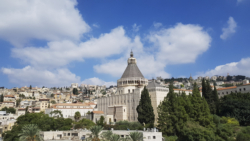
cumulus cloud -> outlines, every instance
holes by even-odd
[[[132,27],[134,32],[138,32],[141,26],[142,25],[137,25],[135,22],[135,25],[134,23]]]
[[[222,28],[222,35],[221,33],[220,38],[224,40],[228,38],[230,36],[236,32],[237,23],[235,21],[233,17],[229,17],[229,18],[227,22],[227,27]]]
[[[112,85],[114,85],[112,86],[116,85],[116,82],[111,82],[113,81],[109,82],[106,82],[96,77],[92,77],[94,78],[84,79],[86,80],[82,81],[82,84],[99,85],[102,85],[100,86],[104,85],[108,86],[108,87]]]
[[[21,59],[27,63],[38,68],[55,68],[67,65],[68,64],[73,61],[82,61],[86,58],[102,58],[110,56],[110,55],[119,54],[125,50],[130,43],[130,38],[125,35],[125,31],[122,27],[118,27],[114,29],[109,33],[103,34],[98,38],[92,38],[86,42],[82,42],[78,44],[68,40],[60,41],[49,42],[47,46],[38,48],[36,47],[14,48],[12,50],[12,55],[13,57]]]
[[[244,75],[249,76],[250,74],[249,70],[250,68],[250,58],[244,58],[242,59],[238,62],[234,62],[228,63],[224,65],[220,65],[211,70],[209,70],[205,72],[200,72],[194,77],[201,76],[209,76],[220,75],[225,76],[228,72],[231,75]]]
[[[0,38],[10,41],[13,45],[18,47],[22,46],[30,40],[33,39],[37,39],[49,41],[54,41],[68,39],[77,41],[81,38],[82,34],[88,32],[90,29],[89,25],[83,20],[79,12],[75,7],[77,4],[77,0],[44,0],[40,1],[36,0],[21,0],[17,1],[13,0],[0,0]]]
[[[144,50],[143,44],[141,41],[139,36],[136,36],[133,41],[121,57],[117,59],[109,60],[101,64],[96,65],[94,66],[94,70],[99,73],[109,74],[110,75],[116,77],[121,77],[126,68],[127,64],[127,60],[129,57],[131,49],[133,49],[134,56],[137,60],[137,62],[138,66],[142,73],[145,77],[157,77],[155,76],[169,77],[170,75],[166,72],[164,71],[165,65],[165,63],[159,62],[158,63],[153,54],[147,53]]]
[[[109,74],[113,76],[117,77],[121,76],[127,65],[126,61],[129,56],[129,53],[132,47],[134,55],[137,59],[137,63],[141,71],[145,77],[149,78],[158,76],[167,77],[171,76],[164,70],[167,65],[172,64],[176,64],[191,63],[195,62],[197,57],[208,49],[210,45],[211,39],[207,32],[204,31],[203,28],[198,25],[193,25],[189,24],[185,25],[180,23],[171,28],[165,29],[164,28],[156,31],[152,31],[148,36],[147,39],[154,44],[155,48],[154,47],[155,52],[148,53],[145,49],[144,45],[141,41],[139,36],[135,37],[134,41],[130,45],[121,58],[109,60],[101,64],[95,65],[94,68],[96,72],[101,73]]]
[[[47,70],[37,69],[33,67],[29,66],[27,66],[21,69],[9,68],[2,68],[1,71],[8,76],[10,82],[16,84],[17,84],[20,86],[24,86],[24,85],[28,86],[32,84],[34,86],[40,86],[38,87],[44,86],[44,85],[48,87],[61,86],[67,86],[74,82],[75,83],[79,83],[80,81],[80,77],[75,75],[76,74],[71,73],[68,69],[64,68],[51,70],[52,71]]]
[[[153,22],[155,23],[153,24],[155,28],[158,28],[162,26],[162,23],[157,22]]]
[[[152,32],[148,37],[150,42],[151,41],[154,45],[154,46],[158,47],[159,51],[156,55],[157,61],[164,62],[166,62],[166,64],[179,64],[190,63],[194,63],[197,57],[201,54],[205,52],[210,46],[211,38],[208,33],[204,31],[202,27],[198,25],[188,24],[185,25],[181,23],[178,23],[178,24],[171,28],[158,30],[160,31]]]

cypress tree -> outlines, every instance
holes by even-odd
[[[158,116],[159,114],[158,121],[158,127],[161,131],[163,134],[172,135],[178,135],[181,130],[185,124],[188,119],[188,114],[187,114],[183,105],[185,105],[184,100],[181,96],[177,97],[177,94],[175,94],[173,89],[173,85],[172,82],[169,86],[169,92],[167,95],[158,107]]]
[[[141,100],[140,98],[139,104],[136,109],[138,114],[138,120],[141,124],[146,123],[144,124],[149,124],[153,125],[154,123],[155,117],[151,101],[151,98],[150,98],[148,90],[147,90],[145,86],[143,90],[141,93]]]
[[[214,104],[215,104],[215,108],[216,110],[214,114],[217,114],[218,116],[219,112],[219,99],[216,87],[215,86],[214,84],[213,96]]]
[[[193,92],[191,97],[192,109],[192,113],[189,115],[192,121],[198,122],[201,125],[207,127],[209,126],[210,127],[212,123],[212,118],[210,116],[210,112],[209,107],[207,103],[207,102],[204,97],[201,97],[201,96],[196,83],[195,83],[193,88]]]
[[[3,95],[4,94],[0,95],[0,102],[3,102],[3,97],[4,99]]]
[[[206,85],[205,79],[203,77],[202,82],[202,96],[206,98],[207,98],[207,96],[206,93],[207,95],[206,88],[207,88]]]

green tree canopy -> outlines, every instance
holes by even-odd
[[[77,122],[81,117],[81,115],[79,111],[75,112],[75,113],[74,117]]]
[[[141,93],[141,98],[139,102],[139,104],[136,109],[138,113],[138,120],[141,124],[145,123],[146,124],[152,124],[154,123],[155,117],[151,101],[151,97],[150,99],[149,93],[146,87],[144,87],[143,91]]]
[[[6,108],[8,107],[5,107],[0,110],[1,111],[6,111],[6,113],[10,113],[15,114],[16,113],[16,109],[12,107]]]
[[[74,95],[78,95],[79,93],[78,94],[78,89],[77,88],[73,88],[73,93]]]
[[[169,86],[169,92],[167,95],[158,107],[158,116],[159,114],[158,121],[158,128],[164,133],[162,134],[173,135],[178,135],[181,130],[185,124],[185,123],[188,119],[188,114],[186,113],[184,99],[186,97],[179,96],[178,98],[176,93],[174,93],[173,87],[173,83],[171,82]]]
[[[18,135],[20,136],[20,140],[25,141],[43,141],[43,139],[40,135],[40,131],[41,131],[38,127],[37,125],[33,124],[26,124],[28,125],[24,125],[22,128],[22,132]]]

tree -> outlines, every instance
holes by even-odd
[[[55,100],[51,100],[51,101],[52,104],[56,104],[56,101]]]
[[[40,131],[41,131],[38,127],[37,125],[33,124],[26,124],[28,125],[24,125],[22,129],[22,132],[18,135],[20,136],[20,140],[27,141],[43,141],[43,139],[40,135]]]
[[[95,126],[95,123],[93,121],[83,118],[82,120],[78,121],[75,125],[75,129],[76,129],[83,128],[81,129],[85,128],[90,129],[90,127]]]
[[[96,124],[103,127],[105,123],[104,118],[105,120],[104,116],[101,116],[99,120],[98,120]]]
[[[32,85],[30,85],[30,91],[32,89]]]
[[[47,131],[54,130],[52,131],[59,130],[70,130],[72,127],[73,120],[69,118],[62,118],[54,119],[53,117],[49,117],[49,115],[42,113],[30,113],[28,114],[22,115],[17,118],[15,124],[12,128],[11,130],[4,132],[3,137],[4,135],[4,141],[16,141],[20,140],[19,137],[19,135],[22,131],[22,127],[25,125],[29,124],[33,124],[37,125],[40,130],[41,128],[41,131]]]
[[[163,134],[172,135],[178,135],[180,131],[183,127],[188,119],[188,115],[185,110],[185,108],[182,97],[177,97],[177,96],[174,92],[173,88],[173,84],[171,81],[171,84],[169,86],[169,92],[162,102],[160,104],[158,107],[158,117],[159,115],[158,122],[158,127],[161,131]]]
[[[63,117],[63,115],[60,110],[53,110],[55,111],[51,111],[50,114],[54,117],[58,117],[56,118]]]
[[[29,108],[30,107],[26,106],[25,111],[25,115],[29,113],[29,110],[28,112]]]
[[[242,130],[242,131],[237,134],[236,141],[249,141],[250,139],[250,133],[249,135],[250,131],[250,126],[247,127],[243,129]]]
[[[6,111],[6,113],[10,113],[15,114],[16,113],[16,109],[11,107],[9,108],[5,107],[0,110],[1,111]]]
[[[54,94],[51,94],[51,97],[54,98]]]
[[[232,117],[236,118],[239,122],[241,126],[249,126],[250,124],[250,94],[248,93],[232,93],[225,96],[220,99],[220,115],[223,116]]]
[[[16,100],[16,107],[18,107],[20,105],[21,99],[17,99],[19,100]]]
[[[142,132],[130,132],[129,134],[132,140],[133,141],[142,141],[143,140],[143,136]]]
[[[3,102],[4,97],[2,93],[0,96],[0,102]]]
[[[204,77],[202,80],[202,95],[204,98],[208,98],[206,88],[207,88],[206,83]]]
[[[178,137],[178,141],[215,141],[215,135],[213,131],[214,130],[209,130],[209,129],[199,125],[199,124],[195,122],[190,122],[189,120],[185,126]]]
[[[109,141],[110,140],[112,135],[113,135],[113,132],[111,131],[106,131],[108,132],[103,132],[101,135],[102,139]]]
[[[213,97],[213,101],[214,105],[213,103],[214,107],[214,111],[210,113],[214,114],[217,114],[218,116],[219,112],[219,99],[216,87],[215,88],[215,84],[214,83]]]
[[[208,127],[208,126],[212,126],[212,117],[210,116],[210,112],[209,107],[205,99],[206,98],[201,97],[199,90],[196,83],[195,83],[193,87],[192,96],[190,97],[192,105],[192,113],[190,113],[189,117],[190,117],[192,121],[198,122],[200,125]]]
[[[155,119],[155,117],[151,101],[151,98],[150,98],[148,90],[147,90],[145,86],[143,90],[141,93],[141,98],[139,102],[139,104],[136,109],[138,113],[138,120],[141,124],[145,123],[146,124],[153,124]]]
[[[78,89],[76,88],[73,89],[73,94],[76,95],[78,95]]]
[[[75,113],[74,117],[76,121],[80,119],[81,117],[81,115],[79,111],[75,112]]]
[[[99,137],[99,133],[103,130],[103,127],[97,125],[95,126],[94,126],[90,128],[91,134],[90,139],[91,137],[92,141],[100,141]]]

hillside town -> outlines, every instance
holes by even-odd
[[[11,130],[17,120],[17,118],[28,113],[42,113],[46,114],[50,117],[57,118],[59,114],[64,118],[69,118],[74,120],[76,111],[80,113],[79,119],[87,119],[97,123],[103,116],[105,123],[115,124],[117,122],[122,121],[137,122],[138,116],[137,109],[144,87],[148,89],[149,94],[151,98],[152,106],[154,111],[155,119],[154,124],[157,125],[158,113],[157,108],[167,95],[169,92],[169,86],[172,82],[174,93],[184,93],[187,95],[191,95],[194,84],[198,86],[201,96],[202,94],[202,81],[206,81],[210,85],[212,89],[217,88],[218,96],[220,98],[231,93],[237,92],[246,93],[250,92],[250,87],[249,78],[241,75],[233,76],[228,75],[226,76],[198,77],[194,80],[190,74],[190,78],[175,78],[165,79],[161,77],[149,80],[145,78],[139,69],[136,64],[137,63],[136,59],[131,51],[127,67],[122,76],[117,82],[117,86],[108,86],[110,87],[94,85],[72,83],[71,86],[61,87],[55,88],[57,87],[48,88],[44,86],[40,88],[39,87],[25,86],[20,88],[16,87],[9,89],[2,87],[0,89],[0,124],[0,136],[7,131]],[[43,132],[45,139],[60,139],[67,134],[62,135],[65,132],[56,132],[61,135],[58,138],[53,137],[51,132]],[[87,132],[77,132],[78,137],[87,136]],[[150,133],[155,139],[157,132],[145,133],[145,136],[151,136]],[[73,133],[67,133],[71,136],[77,133],[70,131]],[[157,138],[162,138],[161,135],[157,135]],[[121,134],[121,131],[114,131]]]

